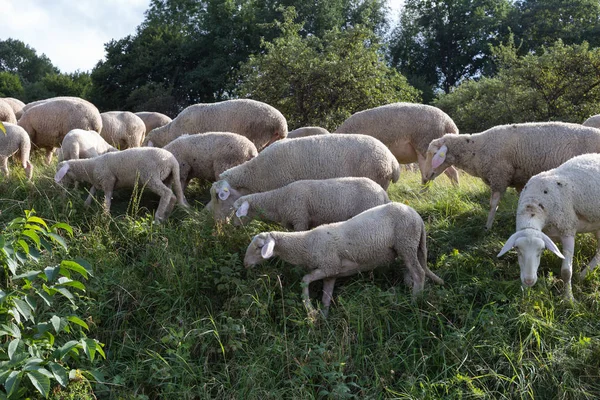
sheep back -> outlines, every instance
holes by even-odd
[[[582,125],[589,127],[598,128],[600,128],[600,114],[598,115],[596,115],[592,116],[585,121],[584,121]]]
[[[59,161],[66,160],[92,158],[110,151],[115,151],[116,149],[104,140],[101,135],[94,131],[78,129],[73,129],[67,133],[63,139],[61,146],[61,157],[59,157]]]
[[[9,103],[3,99],[0,99],[0,121],[9,123],[13,124],[17,124],[17,119],[15,113],[13,109]]]
[[[161,127],[171,122],[172,120],[171,118],[164,114],[156,112],[136,112],[135,115],[139,117],[144,123],[145,127],[145,136],[151,131],[156,128]]]
[[[13,110],[17,119],[18,120],[21,116],[23,112],[23,108],[25,107],[25,103],[15,98],[10,97],[6,97],[1,99],[9,104]]]
[[[15,124],[9,123],[4,123],[6,134],[0,132],[0,158],[3,159],[9,157],[19,151],[20,151],[20,157],[23,167],[26,168],[26,164],[29,160],[31,147],[30,139],[26,131],[21,127]]]
[[[145,135],[146,128],[144,122],[136,115],[131,112],[125,111],[111,111],[102,113],[100,115],[102,119],[102,129],[100,133],[103,138],[111,145],[119,149],[124,149],[136,147],[140,147]]]
[[[288,131],[287,139],[292,139],[296,138],[316,135],[329,134],[328,130],[324,128],[316,126],[310,126],[306,127],[302,127],[289,132]]]

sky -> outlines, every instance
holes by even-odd
[[[150,0],[0,0],[0,8],[4,17],[0,26],[0,41],[10,38],[20,40],[35,50],[38,55],[45,54],[55,66],[65,73],[91,71],[99,60],[104,59],[104,44],[113,39],[120,39],[130,34],[135,34],[137,26],[144,20],[144,13],[150,4]],[[403,0],[387,0],[392,12],[392,20],[396,21]]]

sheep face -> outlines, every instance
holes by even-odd
[[[454,157],[449,148],[444,137],[434,140],[429,145],[426,155],[425,167],[423,173],[423,184],[434,179],[454,163]]]
[[[67,187],[76,180],[70,168],[70,164],[66,161],[61,161],[57,166],[57,172],[55,175],[55,182],[60,184],[65,187]]]
[[[250,219],[249,212],[250,206],[247,200],[241,198],[236,200],[233,204],[233,208],[235,211],[235,217],[233,220],[235,226],[240,226],[244,224],[244,222]]]
[[[224,222],[229,222],[234,212],[233,204],[243,194],[232,188],[226,180],[214,182],[210,190],[213,215],[215,221]]]
[[[273,256],[275,244],[274,238],[268,233],[262,233],[255,236],[248,247],[244,259],[244,266],[247,268],[260,264],[269,258]]]
[[[498,255],[499,257],[515,246],[517,251],[520,270],[520,277],[523,285],[529,287],[533,286],[537,281],[537,272],[540,262],[540,258],[543,251],[546,247],[551,251],[561,258],[565,258],[564,257],[550,238],[541,231],[534,229],[524,229],[517,232],[510,237]]]

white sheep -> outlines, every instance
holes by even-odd
[[[80,102],[87,104],[89,106],[96,107],[93,103],[79,97],[71,96],[56,96],[58,97],[53,97],[45,99],[35,101],[25,104],[21,110],[21,116],[27,111],[32,108],[38,105],[45,103],[49,101],[60,100],[68,100]]]
[[[139,117],[144,123],[146,129],[144,136],[145,136],[152,130],[156,128],[161,127],[171,122],[173,120],[166,115],[158,112],[136,112],[135,115]]]
[[[405,282],[412,285],[414,296],[424,289],[425,276],[430,277],[435,283],[443,284],[443,280],[436,276],[427,266],[426,230],[423,221],[417,212],[409,206],[393,202],[369,209],[346,221],[323,225],[309,231],[295,232],[267,232],[256,235],[252,240],[245,253],[244,264],[246,268],[259,264],[275,255],[292,265],[301,265],[311,271],[303,277],[303,302],[310,316],[314,316],[315,310],[311,304],[309,296],[309,283],[318,280],[323,280],[323,312],[326,317],[331,300],[336,278],[350,276],[360,272],[369,271],[379,266],[392,263],[398,256],[402,258],[406,267]]]
[[[592,116],[585,121],[584,121],[582,125],[595,128],[600,128],[600,114],[598,115],[596,115]]]
[[[38,147],[46,149],[46,162],[50,164],[54,149],[60,146],[65,135],[70,131],[77,128],[85,130],[93,130],[100,133],[102,126],[102,121],[98,109],[89,103],[82,101],[66,99],[53,99],[41,103],[27,110],[19,120],[18,125],[24,128],[29,135],[33,144]]]
[[[281,187],[298,180],[315,179],[325,179],[343,177],[367,177],[374,181],[386,191],[390,181],[396,182],[399,178],[400,168],[398,162],[386,146],[378,140],[370,136],[353,134],[338,134],[334,135],[319,135],[276,142],[265,149],[256,157],[245,163],[224,172],[219,176],[219,180],[211,186],[211,202],[208,208],[213,209],[215,220],[224,220],[233,212],[233,202],[242,195],[252,193],[263,192]]]
[[[0,121],[13,124],[17,124],[17,119],[14,112],[12,107],[8,102],[3,99],[0,99]]]
[[[180,184],[179,169],[177,161],[171,153],[163,149],[155,148],[143,148],[139,147],[115,152],[110,152],[91,159],[86,159],[63,161],[58,164],[55,182],[67,185],[74,181],[85,181],[93,185],[85,204],[90,205],[96,189],[103,190],[105,199],[104,204],[105,211],[109,212],[111,204],[112,193],[115,188],[128,187],[132,188],[138,185],[160,195],[160,202],[155,215],[157,222],[163,221],[171,211],[177,200],[181,206],[188,206]],[[175,195],[169,187],[172,183]]]
[[[240,197],[234,202],[233,207],[236,212],[235,224],[254,218],[260,218],[278,223],[286,228],[301,231],[324,224],[348,220],[358,214],[370,208],[391,202],[385,190],[369,178],[357,177],[345,177],[320,180],[302,180],[293,182],[280,188],[265,192],[251,194]]]
[[[251,141],[243,136],[234,133],[224,132],[209,132],[198,134],[181,136],[166,145],[164,149],[172,153],[179,162],[181,183],[184,191],[191,179],[197,178],[213,182],[218,179],[219,175],[226,170],[243,163],[257,156],[257,149]]]
[[[59,161],[77,159],[93,158],[108,152],[117,151],[117,149],[106,142],[102,136],[95,131],[77,129],[73,129],[67,133],[63,139],[60,150],[60,155],[58,158]]]
[[[17,119],[18,120],[21,116],[23,112],[23,108],[25,107],[25,103],[18,99],[10,97],[3,97],[5,98],[1,98],[1,99],[9,104],[13,110],[14,113]]]
[[[426,178],[423,172],[425,167],[427,149],[430,142],[447,134],[458,134],[459,130],[453,121],[448,115],[438,108],[428,105],[399,102],[373,108],[355,113],[343,122],[334,133],[357,133],[369,135],[378,139],[388,146],[400,164],[407,164],[418,162],[424,184]],[[459,183],[458,172],[451,165],[445,172],[455,185]]]
[[[121,150],[137,147],[140,147],[144,138],[146,130],[144,122],[136,115],[131,112],[125,111],[112,111],[101,113],[102,123],[102,128],[100,135],[111,145]]]
[[[533,175],[556,167],[571,158],[584,153],[600,152],[600,130],[576,124],[556,122],[547,122],[543,123],[529,123],[497,126],[477,134],[445,135],[441,138],[432,141],[427,152],[426,179],[431,181],[449,166],[453,165],[476,177],[480,177],[490,187],[492,192],[486,228],[490,230],[501,197],[508,187],[515,187],[519,192]]]
[[[316,126],[309,126],[303,127],[288,132],[287,139],[293,139],[301,137],[311,136],[316,135],[329,134],[328,130],[324,128]]]
[[[24,169],[28,180],[31,180],[33,172],[33,166],[29,159],[31,147],[30,137],[24,129],[17,125],[9,123],[3,123],[7,133],[0,132],[0,167],[7,178],[9,176],[8,161],[9,157],[18,152],[20,153],[20,162]]]
[[[287,123],[285,117],[275,108],[265,103],[248,99],[236,99],[210,104],[198,104],[187,107],[171,122],[150,132],[144,141],[144,145],[162,147],[171,141],[184,134],[193,134],[207,132],[233,132],[246,137],[254,143],[259,151],[274,141],[287,137]]]
[[[600,184],[598,180],[600,176],[600,154],[586,154],[572,158],[557,168],[537,174],[528,181],[519,198],[516,221],[516,232],[508,240],[498,255],[499,257],[515,246],[517,250],[522,283],[527,286],[533,286],[537,280],[537,271],[542,250],[546,247],[562,259],[561,276],[565,284],[565,295],[572,300],[571,281],[575,239],[576,233],[594,232],[598,241],[596,254],[581,274],[582,278],[591,273],[600,261]],[[558,249],[550,237],[559,238],[562,244],[562,254]]]

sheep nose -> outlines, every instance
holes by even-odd
[[[523,281],[524,285],[530,287],[534,285],[536,281],[534,278],[524,278]]]

